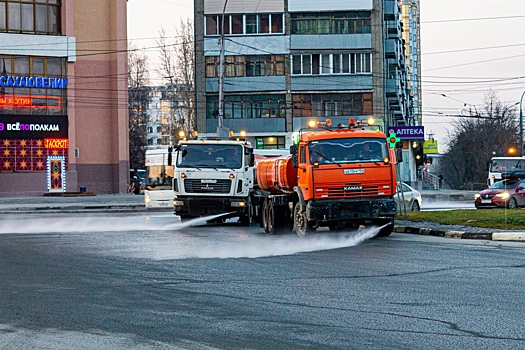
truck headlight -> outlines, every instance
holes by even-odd
[[[173,205],[176,206],[183,206],[184,204],[184,202],[180,200],[175,200],[177,199],[173,200]]]
[[[231,207],[244,207],[246,206],[246,202],[242,201],[243,202],[233,202],[231,203]]]

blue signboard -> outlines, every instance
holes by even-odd
[[[424,140],[424,126],[394,126],[388,128],[386,132],[390,132],[391,129],[395,132],[396,136],[403,140]]]

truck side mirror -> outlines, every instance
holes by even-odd
[[[298,160],[298,154],[296,153],[297,154],[292,154],[292,166],[293,168],[297,168],[299,167]]]
[[[298,147],[297,145],[294,145],[290,146],[290,154],[295,155],[299,154],[298,153]]]
[[[249,158],[249,164],[247,164],[251,167],[253,167],[255,163],[255,159],[254,155],[253,150],[252,148],[246,148],[246,154]]]

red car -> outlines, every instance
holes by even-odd
[[[525,206],[525,179],[506,179],[501,181],[496,182],[488,188],[475,195],[475,199],[474,203],[476,208],[485,208],[506,207],[511,209]]]

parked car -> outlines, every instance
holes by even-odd
[[[405,211],[405,207],[407,211],[419,211],[421,208],[422,200],[421,193],[405,183],[399,183],[397,189],[396,199],[398,206],[398,211]]]
[[[488,188],[476,194],[474,203],[476,208],[498,208],[498,207],[511,209],[525,206],[525,179],[513,178],[496,182]]]

